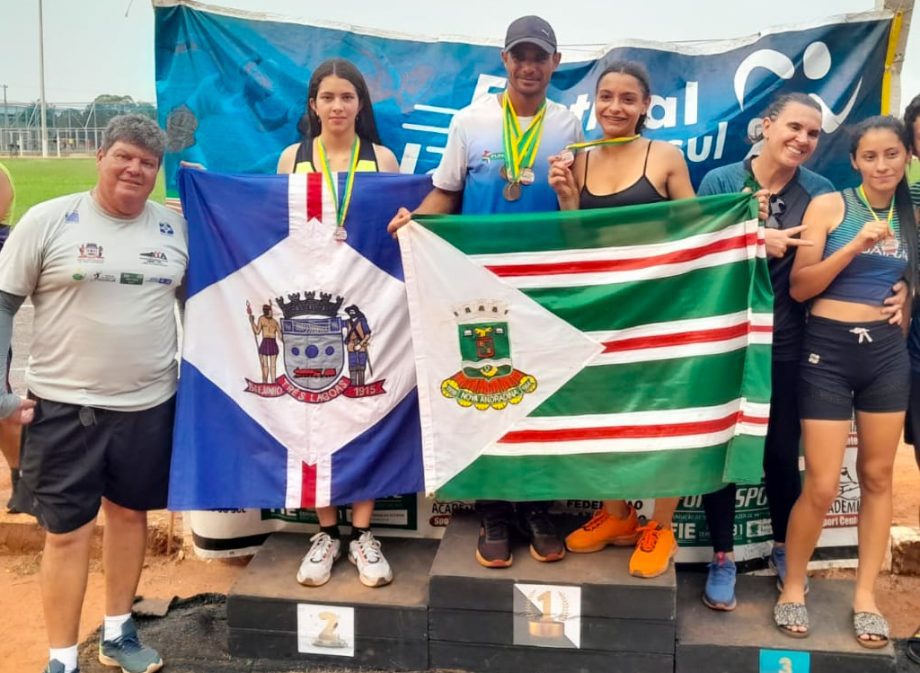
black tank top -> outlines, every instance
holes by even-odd
[[[579,209],[593,209],[654,203],[668,200],[667,197],[661,195],[648,178],[646,174],[652,140],[648,144],[642,175],[636,182],[621,191],[604,195],[596,195],[590,192],[587,187],[588,165],[591,152],[586,152],[584,184],[580,194]]]
[[[298,147],[294,164],[294,173],[314,172],[318,172],[313,163],[313,144],[312,139],[308,141],[302,141]],[[359,149],[358,164],[356,170],[359,172],[375,172],[379,171],[376,159],[376,154],[372,143],[362,139]]]

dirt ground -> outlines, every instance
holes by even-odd
[[[47,643],[45,638],[38,580],[40,553],[14,553],[0,546],[0,650],[0,673],[18,673],[42,670],[47,658]],[[227,561],[204,561],[193,558],[181,558],[173,556],[150,556],[141,579],[139,593],[147,598],[169,599],[174,596],[183,598],[205,593],[226,594],[247,561],[238,559]],[[920,621],[920,577],[886,576],[879,581],[880,606],[890,620],[895,637],[903,638],[910,635]],[[897,456],[895,470],[894,524],[917,527],[920,507],[920,476],[911,447],[901,446]],[[95,562],[91,570],[83,612],[80,639],[84,640],[97,628],[103,615],[103,574],[99,563]],[[31,306],[26,304],[17,316],[13,347],[15,355],[10,379],[14,389],[22,393],[26,354],[31,332]],[[0,460],[0,512],[9,497],[9,472]],[[852,570],[827,571],[833,577],[852,578]],[[162,522],[167,515],[160,513],[158,517]]]
[[[38,574],[40,554],[0,555],[0,633],[5,634],[0,641],[0,673],[14,673],[40,671],[47,661],[47,648],[40,599]],[[246,564],[245,560],[221,561],[203,561],[195,559],[178,560],[174,557],[154,556],[149,558],[143,573],[138,593],[147,598],[187,597],[202,593],[227,593],[237,575]],[[104,578],[100,562],[96,561],[92,566],[81,621],[80,638],[81,642],[97,629],[103,616]]]
[[[44,632],[38,578],[40,553],[16,554],[0,547],[0,634],[0,673],[16,673],[41,670],[47,658],[47,645]],[[138,593],[147,598],[189,597],[204,593],[226,594],[247,561],[243,559],[205,561],[174,554],[170,557],[160,555],[148,557]],[[901,639],[909,636],[920,622],[920,577],[884,575],[879,582],[879,600],[881,608],[890,621],[894,636]],[[896,462],[895,505],[894,523],[917,527],[920,504],[920,475],[915,464],[911,447],[901,446]],[[81,641],[87,638],[98,626],[103,614],[103,574],[99,562],[94,562],[91,570],[80,632]],[[0,504],[5,503],[9,490],[9,479],[7,470],[0,470]],[[831,570],[820,574],[835,578],[852,579],[852,570]],[[159,514],[161,521],[167,515]]]

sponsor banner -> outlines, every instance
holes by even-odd
[[[440,161],[452,115],[479,96],[502,90],[506,83],[498,44],[361,31],[352,27],[310,25],[257,13],[211,8],[169,0],[156,0],[156,73],[159,122],[168,132],[165,162],[168,195],[177,195],[176,171],[181,160],[201,162],[214,171],[271,173],[283,148],[298,140],[297,124],[305,110],[307,82],[313,69],[327,57],[342,57],[354,62],[367,80],[382,141],[397,154],[402,172],[430,172]],[[650,137],[675,143],[686,156],[695,185],[709,169],[741,159],[753,149],[747,139],[770,100],[782,92],[800,91],[811,95],[823,108],[823,135],[811,167],[842,187],[855,181],[847,158],[848,142],[843,127],[880,111],[883,76],[892,14],[875,12],[828,18],[809,25],[769,29],[760,34],[737,39],[684,44],[633,42],[607,46],[585,61],[563,63],[553,77],[549,96],[568,106],[581,121],[589,138],[598,136],[593,110],[596,78],[611,61],[626,59],[643,63],[652,76],[652,100],[646,132]],[[577,40],[579,36],[560,36],[566,44]]]
[[[306,509],[243,509],[239,510],[193,511],[186,513],[186,522],[192,533],[192,541],[196,554],[202,558],[222,558],[254,554],[272,532],[300,532],[307,536],[317,531],[319,526],[315,511]],[[417,493],[377,499],[371,524],[377,537],[441,538],[453,511],[472,509],[472,505],[465,503],[442,503]],[[351,506],[340,506],[338,510],[338,523],[346,533],[351,522]]]

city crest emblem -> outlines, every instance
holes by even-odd
[[[304,403],[326,403],[342,395],[352,398],[368,397],[385,393],[383,379],[366,383],[366,371],[374,375],[369,352],[371,331],[367,318],[356,304],[344,308],[345,316],[339,315],[344,297],[321,292],[289,293],[287,300],[279,296],[275,301],[282,314],[280,322],[275,318],[271,299],[262,306],[262,315],[256,318],[248,301],[246,305],[247,315],[254,338],[261,368],[261,384],[246,378],[246,391],[265,397],[278,397],[287,394]],[[277,376],[277,357],[283,353],[284,374]],[[348,375],[343,374],[347,365]]]
[[[535,377],[515,369],[512,365],[509,323],[507,319],[508,308],[497,302],[483,301],[458,307],[453,311],[457,323],[461,366],[461,370],[441,382],[440,389],[443,397],[454,400],[462,407],[473,407],[479,410],[493,409],[502,410],[510,404],[519,404],[525,395],[537,390],[537,381]]]

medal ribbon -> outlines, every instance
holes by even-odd
[[[503,96],[503,142],[504,164],[509,182],[520,182],[521,169],[533,167],[542,136],[543,124],[545,117],[546,105],[544,101],[526,130],[522,132],[516,113],[510,100],[510,96],[505,92]]]
[[[321,139],[318,139],[318,158],[325,181],[335,200],[336,206],[336,227],[343,227],[351,201],[354,184],[354,179],[358,162],[360,146],[360,141],[356,134],[353,144],[347,177],[344,190],[340,193],[332,176],[325,148]]]
[[[861,184],[857,191],[857,193],[862,201],[874,218],[877,223],[882,221],[878,216],[874,208],[871,206],[865,193],[864,186]],[[892,197],[886,223],[890,230],[892,225],[895,202],[895,198],[893,195]]]
[[[634,134],[636,135],[611,138],[606,138],[567,145],[565,149],[574,152],[597,146],[618,145],[628,144],[640,138],[642,134]]]

